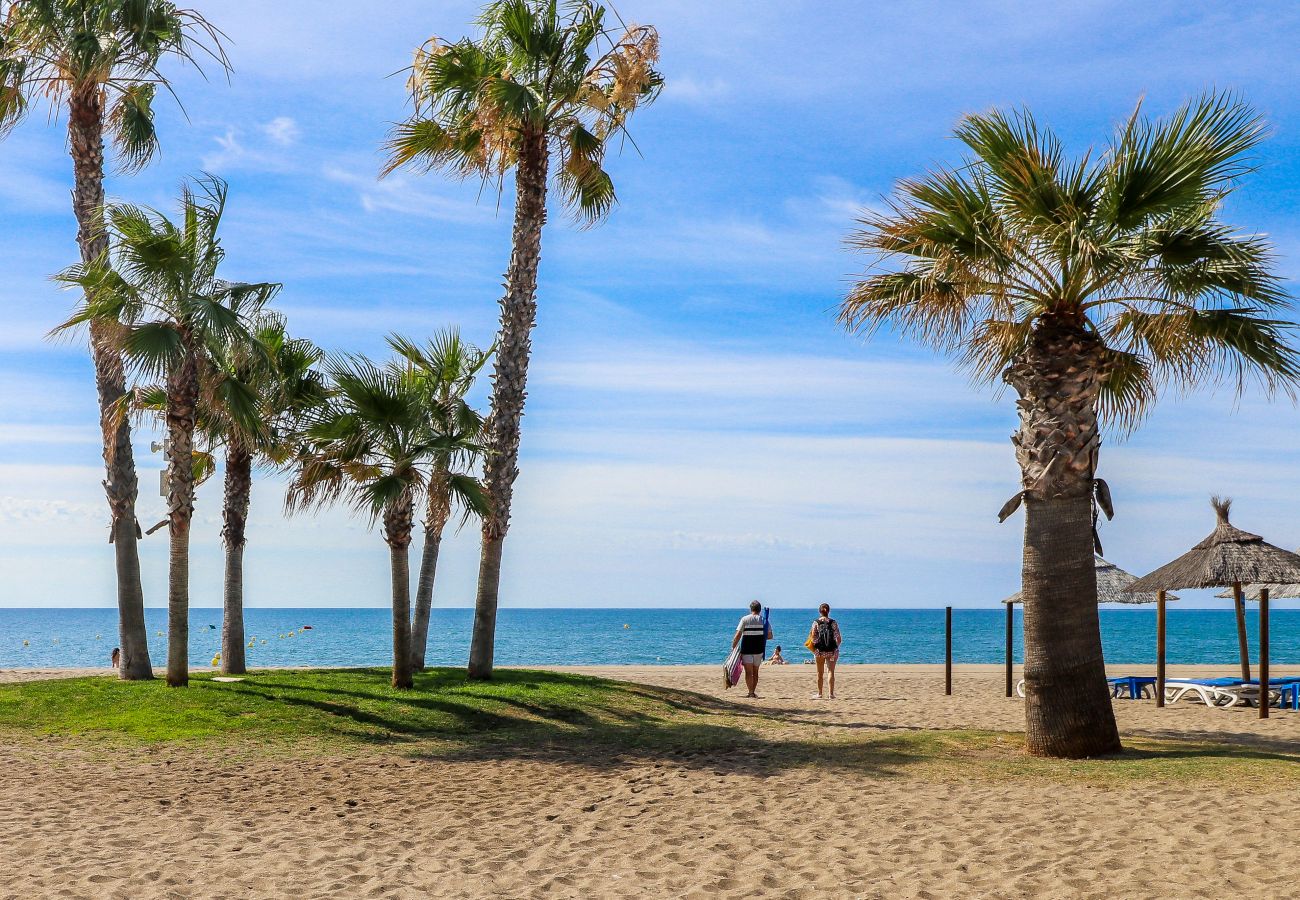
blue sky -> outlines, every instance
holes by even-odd
[[[502,597],[507,605],[733,605],[756,595],[773,605],[988,606],[1017,588],[1021,518],[997,526],[994,513],[1017,486],[1010,398],[974,389],[941,358],[883,336],[867,345],[836,328],[833,309],[862,262],[841,244],[862,206],[879,203],[897,180],[959,157],[950,130],[962,113],[1025,104],[1077,149],[1100,142],[1140,98],[1157,114],[1210,87],[1237,90],[1269,118],[1275,133],[1255,158],[1260,169],[1229,202],[1229,221],[1273,237],[1289,284],[1300,288],[1299,9],[1291,4],[758,2],[623,2],[623,17],[660,27],[667,91],[632,123],[638,146],[611,163],[622,203],[606,225],[578,231],[556,209],[544,238],[535,357]],[[280,281],[291,329],[329,348],[379,353],[390,330],[418,337],[454,323],[478,343],[490,342],[509,244],[510,199],[435,175],[377,178],[387,126],[404,113],[403,67],[424,37],[463,35],[477,7],[467,2],[357,4],[231,1],[198,5],[230,37],[231,81],[172,70],[186,112],[159,100],[163,156],[140,176],[110,179],[110,196],[170,208],[182,177],[206,170],[229,180],[228,277]],[[90,363],[80,343],[44,339],[75,301],[47,277],[76,258],[63,127],[40,111],[0,144],[0,309],[0,606],[112,606],[113,598]],[[1167,400],[1134,438],[1106,443],[1101,468],[1115,495],[1118,515],[1102,534],[1113,562],[1139,573],[1172,558],[1211,530],[1210,492],[1235,496],[1238,524],[1292,549],[1300,542],[1300,472],[1295,464],[1296,408],[1214,390]],[[363,605],[387,603],[387,557],[380,537],[341,511],[283,521],[278,483],[266,476],[256,487],[247,561],[250,605]],[[219,482],[200,489],[192,574],[195,605],[220,605]],[[469,528],[445,547],[437,603],[472,603],[477,531]],[[143,432],[137,439],[145,527],[161,517],[155,457]],[[165,533],[142,544],[148,604],[165,603]]]

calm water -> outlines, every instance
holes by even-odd
[[[499,614],[496,659],[499,664],[684,664],[721,662],[742,610],[678,609],[502,609]],[[391,657],[390,613],[382,609],[248,609],[246,616],[250,666],[317,665],[384,665]],[[0,609],[0,667],[105,666],[116,639],[116,611],[109,609]],[[936,663],[943,661],[943,610],[850,610],[835,611],[844,633],[843,662]],[[1232,664],[1237,652],[1232,610],[1170,610],[1167,648],[1170,663]],[[1120,664],[1142,664],[1154,661],[1155,610],[1102,610],[1101,616],[1107,661]],[[1002,660],[1004,612],[997,610],[954,610],[954,654],[957,662],[996,663]],[[434,609],[428,658],[432,664],[463,664],[467,657],[472,609]],[[195,608],[191,614],[191,664],[209,665],[220,644],[220,610]],[[1300,664],[1300,609],[1273,611],[1271,653],[1273,662]],[[812,611],[774,610],[771,619],[777,642],[792,660],[808,656],[802,645],[812,618]],[[152,658],[157,665],[165,662],[166,611],[152,608],[147,610]],[[1254,647],[1254,609],[1249,618]],[[1021,640],[1017,613],[1017,655]]]

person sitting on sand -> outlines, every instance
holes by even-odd
[[[752,601],[749,606],[751,613],[740,620],[733,641],[732,648],[739,646],[746,684],[748,691],[747,698],[756,698],[756,691],[759,675],[759,668],[765,656],[766,641],[773,637],[770,627],[765,626],[761,613],[762,607],[758,601]]]
[[[120,663],[120,648],[115,647],[112,651],[110,659],[112,668],[118,668]]]
[[[782,655],[782,650],[779,645],[775,647],[773,656],[766,663],[770,665],[787,665],[787,660]]]
[[[828,604],[824,603],[819,606],[819,616],[812,624],[808,639],[813,652],[817,668],[818,692],[813,699],[823,699],[823,685],[825,670],[829,669],[829,679],[830,699],[835,699],[835,667],[838,660],[842,636],[837,622],[829,616],[830,608]]]

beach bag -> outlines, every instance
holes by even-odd
[[[724,663],[724,688],[728,689],[738,683],[741,677],[743,669],[739,644],[731,652]]]
[[[813,639],[813,649],[820,652],[831,653],[839,648],[835,638],[835,628],[833,619],[820,619],[815,623]]]

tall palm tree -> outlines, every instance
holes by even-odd
[[[200,429],[212,445],[224,448],[225,466],[221,533],[225,550],[221,671],[225,674],[242,674],[246,671],[243,561],[255,463],[278,465],[287,461],[295,446],[293,438],[303,416],[326,398],[325,378],[315,369],[323,354],[308,340],[289,337],[283,315],[264,312],[252,326],[253,342],[227,342],[212,348],[213,374],[218,380],[246,386],[255,400],[253,421],[246,420],[239,407],[223,402],[199,407]],[[207,393],[221,402],[221,396],[213,391]]]
[[[72,266],[57,277],[82,289],[86,300],[63,328],[96,322],[127,364],[143,377],[160,380],[166,389],[166,428],[170,446],[168,462],[168,524],[170,533],[167,682],[171,687],[188,685],[189,536],[194,502],[194,439],[200,406],[221,407],[250,430],[257,427],[256,396],[231,373],[216,370],[210,349],[214,345],[254,342],[249,327],[280,286],[272,283],[245,284],[223,281],[217,274],[224,255],[217,233],[225,209],[226,185],[216,178],[199,181],[197,193],[188,185],[183,188],[181,222],[175,223],[158,211],[115,203],[105,209],[111,250],[94,263]]]
[[[74,169],[73,208],[78,226],[77,239],[83,264],[94,265],[107,247],[102,210],[104,203],[104,140],[107,133],[123,171],[133,171],[146,165],[158,148],[152,104],[159,85],[168,86],[159,64],[170,56],[193,62],[196,51],[228,69],[218,32],[198,14],[163,0],[0,0],[0,137],[26,115],[33,97],[47,97],[57,109],[67,107],[69,147]],[[115,550],[121,657],[119,673],[124,680],[151,678],[137,542],[141,537],[135,511],[138,483],[132,451],[129,418],[117,413],[126,391],[125,373],[108,324],[90,322],[90,346],[95,367],[106,474],[104,483],[110,514],[110,540]]]
[[[462,340],[457,329],[448,329],[437,334],[421,347],[400,336],[391,336],[388,343],[408,365],[425,393],[425,408],[433,420],[432,427],[442,433],[461,436],[467,441],[479,442],[483,427],[483,418],[465,399],[478,374],[491,358],[492,349],[484,351]],[[477,465],[478,453],[441,451],[433,455],[429,474],[424,525],[424,539],[412,623],[412,666],[417,672],[425,667],[430,615],[441,541],[445,527],[455,508],[460,507],[464,521],[488,515],[490,510],[481,482],[469,469]]]
[[[392,686],[404,689],[413,687],[409,559],[415,507],[428,485],[427,464],[436,454],[475,449],[459,436],[437,432],[426,409],[427,395],[419,376],[408,366],[392,364],[381,367],[362,356],[329,357],[324,367],[332,385],[330,398],[309,413],[285,505],[290,512],[344,501],[382,523],[384,539],[390,552],[393,640]]]
[[[1217,218],[1224,198],[1247,169],[1242,157],[1259,143],[1266,131],[1262,120],[1233,97],[1210,94],[1188,102],[1167,119],[1149,120],[1138,109],[1117,131],[1103,153],[1068,158],[1058,138],[1026,112],[967,116],[955,131],[972,155],[958,170],[938,170],[900,184],[887,212],[867,212],[851,243],[879,255],[881,264],[844,299],[840,318],[850,329],[869,333],[885,325],[957,357],[979,380],[1001,379],[1017,391],[1020,425],[1012,440],[1021,472],[1021,490],[1000,512],[1003,520],[1023,504],[1025,511],[1023,570],[1027,742],[1032,754],[1077,758],[1115,752],[1121,746],[1105,682],[1093,559],[1097,504],[1110,515],[1109,489],[1096,476],[1102,426],[1132,430],[1166,387],[1191,388],[1229,375],[1239,390],[1253,376],[1270,388],[1291,386],[1300,374],[1300,358],[1289,341],[1291,324],[1273,319],[1287,303],[1266,240],[1234,231]]]
[[[514,173],[516,194],[511,256],[501,308],[486,444],[484,484],[492,507],[482,526],[482,546],[469,672],[474,679],[491,677],[503,544],[509,523],[525,398],[542,230],[546,217],[548,177],[553,160],[557,167],[555,182],[568,208],[578,221],[592,225],[612,210],[616,192],[603,163],[610,141],[625,139],[630,115],[657,95],[663,80],[653,67],[658,58],[658,34],[653,27],[635,26],[606,31],[604,6],[587,0],[561,5],[555,0],[500,0],[486,6],[481,17],[482,37],[449,43],[434,36],[417,52],[411,75],[413,114],[392,133],[385,173],[407,165],[500,183],[508,171]]]

